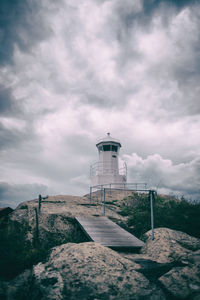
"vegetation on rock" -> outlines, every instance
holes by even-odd
[[[183,197],[179,200],[173,197],[169,197],[165,196],[157,195],[154,202],[154,224],[155,228],[164,227],[185,232],[195,237],[200,237],[200,217],[199,219],[200,211],[200,203],[186,201]],[[133,193],[133,195],[124,200],[120,213],[124,216],[128,216],[127,224],[130,231],[138,237],[142,238],[144,233],[151,229],[151,218],[150,203],[148,195],[144,193]]]
[[[26,269],[30,268],[39,262],[44,261],[48,254],[50,249],[55,246],[60,245],[64,243],[73,242],[77,243],[86,241],[87,239],[81,231],[77,224],[71,220],[72,228],[69,232],[67,230],[65,235],[54,232],[51,231],[56,227],[54,223],[51,217],[48,226],[48,231],[41,230],[40,236],[38,238],[35,231],[34,233],[32,242],[27,239],[27,233],[31,231],[28,224],[26,220],[23,219],[23,222],[19,223],[18,221],[11,221],[7,218],[0,218],[0,280],[9,280],[13,278],[22,272]],[[54,215],[53,219],[56,219]]]
[[[42,247],[38,248],[34,247],[26,238],[25,231],[26,233],[28,224],[24,223],[23,225],[17,222],[13,222],[12,226],[8,227],[4,227],[5,220],[1,219],[0,228],[0,237],[1,241],[0,246],[0,279],[10,279],[14,277],[25,269],[28,268],[42,260],[46,257],[48,250]]]

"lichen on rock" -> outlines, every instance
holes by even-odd
[[[151,239],[151,231],[149,231],[144,235],[147,239],[145,245],[142,250],[142,253],[147,255],[153,259],[160,263],[167,263],[180,262],[188,257],[191,253],[193,251],[200,249],[200,240],[185,233],[167,228],[156,228],[154,235],[154,240]]]
[[[134,267],[134,263],[122,257],[116,252],[97,243],[87,242],[89,243],[74,244],[70,243],[59,246],[53,248],[46,263],[40,263],[34,266],[32,274],[32,286],[28,296],[32,299],[37,299],[38,295],[42,299],[100,299],[145,299],[160,300],[166,298],[160,289],[150,282],[141,274],[135,271]],[[18,288],[17,279],[15,279],[16,293],[18,292]],[[12,288],[12,298],[8,299],[15,299]]]

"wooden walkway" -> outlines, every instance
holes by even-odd
[[[99,243],[102,245],[112,248],[133,248],[137,249],[142,247],[144,244],[143,242],[125,230],[110,220],[106,217],[76,217],[76,219],[80,225],[83,230],[89,238],[91,240]]]

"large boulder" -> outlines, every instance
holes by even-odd
[[[200,250],[199,250],[189,254],[186,260],[182,262],[186,265],[185,266],[172,268],[171,270],[159,278],[159,280],[166,290],[174,296],[181,299],[196,299],[197,295],[198,295],[200,299]]]
[[[191,236],[187,234],[180,231],[172,230],[168,228],[156,228],[154,234],[154,240],[152,240],[151,235],[151,231],[149,231],[145,234],[146,240],[147,238],[145,245],[142,250],[142,253],[149,256],[152,259],[160,263],[175,263],[187,261],[193,251],[200,249],[200,239]]]
[[[23,271],[23,270],[40,261],[47,255],[48,250],[55,246],[70,242],[78,243],[87,241],[87,238],[75,220],[75,217],[84,216],[100,215],[104,212],[101,204],[96,204],[90,205],[90,202],[87,197],[83,197],[62,195],[57,196],[51,196],[44,200],[39,211],[38,200],[34,200],[23,202],[10,214],[0,222],[0,277],[6,279],[12,278]],[[107,216],[113,217],[115,221],[120,223],[123,222],[124,218],[111,209],[107,208]]]
[[[146,233],[147,240],[145,245],[142,250],[144,256],[144,254],[155,261],[160,263],[164,266],[165,264],[166,268],[164,273],[160,275],[159,281],[161,285],[171,298],[175,297],[175,299],[198,299],[200,295],[200,240],[182,232],[173,230],[166,228],[156,228],[155,231],[155,238],[153,241],[151,238],[151,231]]]
[[[84,197],[59,195],[57,196],[50,196],[45,200],[42,203],[40,211],[38,211],[38,200],[27,201],[20,204],[9,217],[8,222],[8,229],[15,237],[16,224],[24,228],[24,237],[32,244],[34,244],[36,239],[45,247],[52,247],[56,245],[68,242],[81,242],[85,240],[80,234],[80,230],[78,226],[76,226],[75,217],[80,216],[102,215],[103,211],[102,206],[99,204],[90,206],[90,203],[87,197]],[[109,208],[107,210],[107,216],[112,217],[119,223],[123,222],[124,218]]]
[[[199,295],[200,297],[200,266],[198,265],[199,266],[195,266],[177,267],[173,268],[167,273],[160,277],[159,280],[164,286],[166,290],[175,297],[177,298],[184,299],[193,299],[194,296]]]
[[[59,246],[53,248],[47,262],[37,264],[33,269],[31,273],[27,271],[20,275],[9,283],[7,294],[9,300],[16,299],[16,295],[21,295],[21,299],[29,298],[33,300],[38,299],[89,299],[140,299],[150,299],[154,300],[158,299],[160,300],[166,298],[160,289],[150,282],[141,274],[134,270],[135,265],[130,261],[122,257],[116,252],[97,243],[88,243],[74,244],[70,243]]]

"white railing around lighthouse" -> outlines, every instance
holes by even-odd
[[[94,176],[106,174],[109,175],[122,175],[126,177],[127,179],[127,166],[125,162],[123,162],[123,165],[118,169],[116,169],[111,162],[96,162],[90,166],[90,178],[94,177]]]

